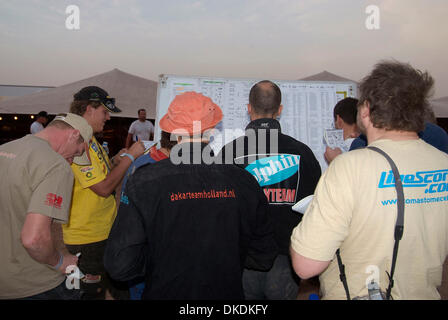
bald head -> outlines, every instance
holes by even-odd
[[[249,98],[249,103],[253,112],[260,116],[269,117],[274,117],[278,115],[281,108],[281,92],[279,87],[274,83],[268,80],[264,80],[259,82],[252,87],[250,91]]]

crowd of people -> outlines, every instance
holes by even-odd
[[[360,82],[358,99],[346,97],[334,106],[334,127],[342,130],[348,151],[327,147],[324,156],[329,165],[324,172],[308,145],[282,133],[279,121],[283,108],[280,88],[270,80],[259,81],[250,90],[247,107],[250,120],[244,135],[228,143],[216,154],[210,149],[210,133],[225,116],[212,99],[194,91],[176,95],[158,125],[162,132],[159,143],[146,150],[143,141],[153,138],[154,129],[142,108],[137,119],[130,127],[125,147],[112,158],[93,135],[101,133],[111,113],[121,113],[114,100],[103,88],[88,86],[74,94],[68,113],[62,113],[40,131],[0,146],[1,203],[0,216],[0,299],[79,299],[92,300],[115,299],[198,300],[296,300],[303,280],[319,276],[321,299],[441,299],[437,289],[441,282],[443,265],[448,254],[448,134],[436,125],[428,101],[433,85],[432,76],[398,61],[382,61]],[[292,210],[294,204],[310,195],[314,198],[303,216]],[[47,113],[35,121],[46,125]],[[203,158],[204,154],[211,155],[213,162]]]

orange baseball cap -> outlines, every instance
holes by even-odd
[[[197,134],[214,127],[222,120],[223,116],[221,108],[217,105],[208,97],[196,92],[191,91],[176,96],[169,106],[168,110],[164,117],[160,120],[159,124],[161,129],[166,132],[171,133],[176,130],[184,130],[191,135]],[[200,126],[196,125],[194,127],[194,122],[200,122]]]

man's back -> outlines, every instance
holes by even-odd
[[[337,158],[327,170],[316,190],[315,196],[318,204],[311,207],[306,214],[311,217],[302,221],[301,231],[293,235],[294,247],[300,248],[307,257],[321,261],[332,260],[334,252],[344,240],[340,249],[342,260],[346,267],[347,280],[351,297],[367,295],[366,281],[373,271],[378,270],[380,288],[385,290],[389,284],[386,272],[390,272],[393,245],[394,241],[394,229],[397,211],[396,206],[397,197],[392,173],[389,165],[385,158],[370,149],[352,151]],[[392,141],[388,140],[378,140],[371,144],[387,152],[395,162],[402,177],[405,199],[404,234],[399,246],[397,262],[394,278],[395,284],[391,294],[394,299],[439,299],[436,287],[440,285],[443,263],[448,252],[447,232],[448,228],[448,192],[448,156],[421,140]],[[328,268],[320,277],[323,296],[327,299],[345,299],[345,292],[339,278],[339,271],[337,263],[334,259]],[[316,217],[312,228],[306,223]],[[301,239],[307,239],[302,246]]]
[[[444,129],[435,124],[428,122],[425,124],[425,128],[423,132],[419,133],[420,138],[440,150],[446,153],[448,153],[448,135]]]
[[[33,134],[37,133],[44,129],[43,125],[37,121],[34,121],[30,127],[30,133]]]
[[[290,234],[293,228],[300,222],[301,216],[290,209],[296,202],[309,195],[313,194],[321,173],[320,165],[309,147],[301,142],[287,135],[282,134],[278,121],[271,119],[260,119],[251,122],[246,130],[256,129],[251,133],[247,131],[246,136],[240,137],[223,147],[219,156],[225,161],[230,159],[239,166],[249,171],[256,177],[256,170],[250,170],[250,165],[258,165],[257,160],[265,158],[269,162],[268,157],[278,157],[277,161],[270,162],[267,167],[273,175],[282,176],[279,181],[266,177],[265,181],[259,181],[270,204],[270,212],[275,228],[275,236],[281,254],[289,255]],[[294,164],[296,174],[287,177],[284,170],[294,161],[290,155],[300,155]],[[260,148],[260,144],[267,148]],[[282,154],[288,158],[281,158]],[[230,158],[228,152],[232,154]]]
[[[68,210],[70,203],[71,187],[70,180],[73,181],[73,175],[67,162],[51,148],[48,142],[32,134],[0,146],[0,183],[1,189],[0,202],[3,206],[0,210],[0,233],[2,237],[0,244],[0,299],[19,298],[30,296],[52,289],[64,281],[63,275],[45,265],[34,260],[26,250],[21,240],[21,232],[28,212],[37,213],[65,222],[68,218]]]
[[[435,124],[426,121],[424,131],[418,133],[419,137],[423,140],[429,144],[446,153],[448,153],[448,135],[444,129]],[[367,138],[363,133],[359,137],[355,138],[350,147],[350,151],[365,147],[367,144]]]
[[[146,242],[147,246],[144,252],[146,280],[146,287],[143,299],[244,299],[241,281],[243,266],[247,264],[254,268],[269,269],[276,254],[276,249],[267,212],[267,204],[263,194],[252,177],[245,171],[231,165],[180,164],[175,166],[169,158],[139,169],[129,180],[127,186],[128,204],[121,203],[117,218],[109,238],[111,242],[117,244],[121,233],[120,228],[133,224],[139,243]],[[112,252],[125,251],[126,243],[120,248],[113,244],[108,248],[106,256],[106,266],[113,277],[124,280],[135,275],[135,270],[126,271],[126,267],[120,267],[118,262],[114,264]],[[122,260],[123,264],[132,263],[130,261]],[[122,271],[114,275],[114,270]]]

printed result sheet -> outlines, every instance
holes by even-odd
[[[279,119],[283,132],[308,145],[315,155],[324,171],[327,165],[323,156],[325,148],[324,134],[325,130],[333,128],[333,108],[338,101],[349,96],[354,97],[356,93],[356,84],[351,82],[278,81],[272,80],[280,87],[282,94],[283,111]],[[160,130],[157,125],[159,121],[167,111],[169,105],[176,95],[189,91],[199,92],[209,97],[222,108],[224,116],[222,121],[218,124],[216,133],[212,142],[213,149],[217,153],[224,144],[244,134],[244,129],[250,121],[247,111],[248,98],[251,87],[260,80],[249,79],[234,79],[195,77],[182,77],[161,75],[159,81],[156,126],[156,142],[160,137]]]

